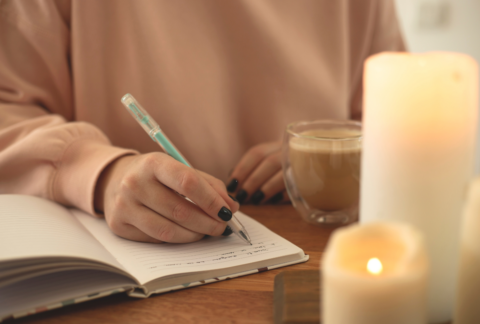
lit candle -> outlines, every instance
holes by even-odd
[[[480,309],[479,305],[480,297],[480,178],[477,178],[470,187],[464,212],[460,249],[460,262],[456,300],[456,306],[454,320],[456,324],[465,324],[480,323]]]
[[[322,304],[322,323],[329,324],[426,324],[426,287],[428,264],[421,234],[408,225],[392,222],[378,222],[362,225],[353,225],[334,231],[323,257],[322,268]]]
[[[424,235],[432,271],[429,283],[428,323],[441,323],[451,319],[453,311],[458,255],[461,211],[466,187],[472,175],[478,104],[478,70],[476,62],[464,54],[444,53],[409,54],[405,53],[384,53],[369,58],[365,64],[364,87],[364,128],[363,135],[361,199],[360,219],[362,223],[378,220],[398,220],[407,222],[417,227]]]

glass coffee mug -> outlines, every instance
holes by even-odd
[[[320,225],[325,224],[337,225],[350,223],[358,219],[359,203],[361,143],[362,138],[360,122],[344,120],[316,120],[318,121],[292,123],[287,126],[282,147],[282,165],[286,188],[293,205],[296,209],[307,222]]]

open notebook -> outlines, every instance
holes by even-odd
[[[147,297],[152,294],[165,292],[223,280],[307,261],[308,257],[302,250],[239,211],[236,215],[249,232],[253,245],[247,245],[234,235],[227,237],[210,237],[191,244],[154,244],[129,241],[116,236],[109,229],[104,220],[95,218],[78,210],[68,209],[47,200],[31,196],[19,195],[0,195],[0,321],[10,317],[19,317],[124,291],[134,297]]]

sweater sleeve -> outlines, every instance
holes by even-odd
[[[134,151],[113,147],[106,136],[96,127],[84,122],[75,122],[75,116],[72,95],[72,74],[69,63],[70,33],[65,14],[68,10],[68,2],[17,0],[2,0],[0,4],[0,194],[13,193],[40,196],[68,206],[74,206],[94,215],[94,190],[99,175],[110,162],[124,155],[137,153]]]

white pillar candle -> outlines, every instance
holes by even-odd
[[[467,324],[480,323],[480,178],[477,178],[470,187],[464,214],[460,247],[460,262],[456,300],[456,306],[454,320],[455,324]]]
[[[450,320],[453,312],[461,212],[466,188],[472,174],[478,103],[478,70],[476,62],[467,55],[450,53],[409,54],[405,53],[384,53],[369,58],[365,64],[364,87],[364,126],[363,137],[361,199],[360,219],[362,223],[377,220],[402,220],[414,225],[423,232],[432,270],[429,285],[429,296],[428,313],[429,323],[440,323]]]
[[[392,222],[378,222],[362,225],[352,225],[335,231],[330,240],[323,258],[322,267],[322,312],[323,318],[321,323],[330,324],[426,324],[426,287],[428,264],[421,234],[408,225]]]

